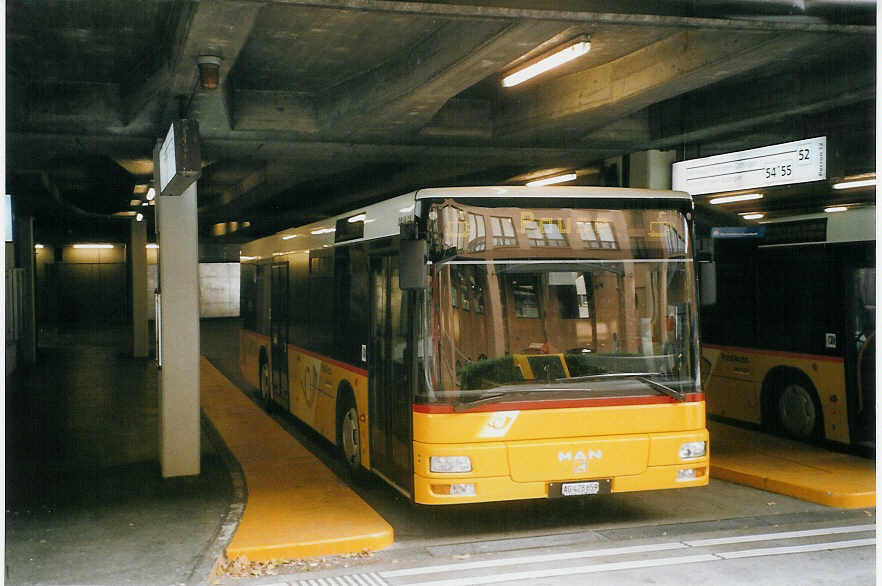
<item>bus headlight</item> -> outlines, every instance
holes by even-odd
[[[432,456],[430,459],[430,471],[434,473],[462,473],[471,472],[472,468],[470,458],[466,456]]]
[[[699,442],[688,442],[681,444],[679,451],[679,457],[682,459],[690,459],[704,457],[706,453],[706,442],[703,441]]]

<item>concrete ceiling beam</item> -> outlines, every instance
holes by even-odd
[[[827,75],[831,71],[795,74],[766,79],[759,83],[755,81],[734,86],[729,85],[673,99],[649,107],[652,135],[647,142],[655,149],[687,143],[706,141],[721,136],[753,131],[791,118],[798,118],[875,99],[876,81],[873,69],[852,67],[851,69],[837,68],[834,75]],[[738,96],[738,100],[732,100],[731,96]]]
[[[818,36],[805,34],[783,35],[763,33],[743,33],[736,36],[721,35],[714,31],[698,31],[689,30],[676,33],[662,40],[606,64],[554,79],[534,83],[532,87],[513,93],[504,105],[495,125],[497,137],[507,142],[534,143],[555,136],[568,142],[580,139],[592,131],[656,103],[741,73],[753,70],[790,55],[821,40]]]
[[[782,19],[774,15],[754,18],[698,17],[661,13],[659,2],[613,2],[620,5],[620,12],[555,9],[541,9],[501,6],[496,3],[489,5],[481,5],[480,1],[436,3],[429,2],[382,0],[252,0],[263,4],[270,3],[278,5],[329,8],[337,8],[343,10],[433,16],[449,18],[554,21],[575,24],[593,24],[662,27],[677,29],[706,29],[736,31],[776,31],[850,34],[875,36],[875,25],[829,23],[813,18],[794,18]],[[547,2],[552,6],[559,6],[562,2]],[[871,20],[874,11],[870,8],[867,12]],[[569,2],[574,6],[578,6],[578,2]]]
[[[509,63],[544,42],[570,27],[565,23],[541,21],[510,23],[492,20],[463,23],[452,20],[443,24],[406,54],[331,91],[317,103],[328,105],[319,112],[322,124],[331,135],[352,136],[388,135],[390,131],[405,134],[421,128],[437,113],[446,102],[474,84],[499,71]]]

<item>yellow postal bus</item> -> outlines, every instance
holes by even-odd
[[[704,397],[700,384],[692,237],[693,203],[688,195],[676,192],[588,187],[477,187],[424,189],[252,242],[242,248],[240,367],[268,404],[282,407],[337,445],[353,472],[370,470],[418,504],[449,504],[699,486],[708,483],[708,451]]]
[[[875,440],[875,208],[870,206],[833,214],[817,214],[766,223],[751,229],[752,238],[738,238],[739,230],[713,229],[714,263],[707,277],[715,283],[715,299],[702,301],[703,382],[707,392],[708,412],[715,417],[757,425],[802,440],[821,440],[874,449]]]

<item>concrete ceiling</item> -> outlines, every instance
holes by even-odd
[[[419,187],[515,182],[542,169],[579,169],[581,184],[610,182],[602,171],[605,159],[651,148],[676,149],[679,160],[827,134],[831,177],[875,170],[875,2],[824,0],[752,1],[503,1],[392,2],[383,0],[7,0],[7,174],[18,209],[35,215],[44,240],[103,234],[110,212],[128,209],[134,187],[152,180],[152,147],[174,118],[189,117],[199,120],[205,169],[198,185],[200,226],[206,238],[217,232],[215,224],[238,221],[240,228],[222,239],[247,239]],[[590,36],[591,52],[576,61],[515,88],[502,88],[502,74],[579,35]],[[824,184],[776,198],[778,209],[809,212],[830,194]],[[202,89],[196,61],[205,54],[221,58],[219,89]],[[873,190],[849,198],[873,200]]]

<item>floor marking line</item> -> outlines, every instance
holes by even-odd
[[[515,580],[536,579],[630,569],[646,568],[715,561],[719,561],[719,557],[709,554],[703,554],[670,558],[666,558],[581,566],[528,571],[471,577],[425,582],[414,582],[412,586],[474,586]]]
[[[384,571],[379,572],[380,576],[386,578],[418,575],[453,571],[485,568],[509,565],[517,565],[584,558],[622,555],[682,549],[688,547],[680,542],[664,543],[580,551],[517,557],[501,558],[471,562],[467,562]]]
[[[733,559],[799,553],[860,547],[874,545],[876,542],[875,538],[862,539],[833,542],[828,542],[795,546],[787,546],[772,548],[766,548],[738,551],[717,553],[717,555],[724,559]]]
[[[718,545],[758,541],[765,541],[777,539],[790,539],[794,538],[827,535],[831,535],[869,531],[875,531],[875,525],[857,525],[853,526],[847,526],[808,530],[794,531],[743,536],[705,539],[684,541],[685,544],[695,547]]]
[[[343,576],[343,578],[348,585],[349,586],[358,586],[357,582],[354,581],[350,576],[346,575],[347,576]]]

